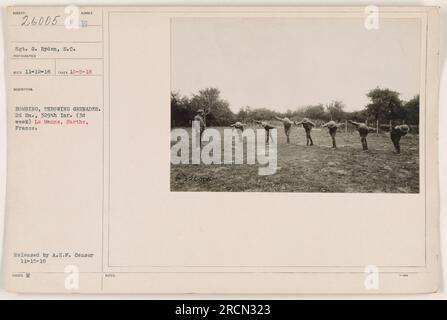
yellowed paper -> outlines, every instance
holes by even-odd
[[[438,290],[438,185],[437,148],[439,16],[434,7],[9,7],[7,16],[8,132],[7,211],[4,278],[8,290],[16,292],[193,293],[265,293],[282,294],[305,293],[426,293]],[[246,143],[240,165],[232,155],[226,163],[224,152],[237,152],[224,138],[225,129],[237,140],[242,133],[237,122],[245,126],[245,135],[253,134],[253,163],[248,163],[250,141]],[[204,140],[202,148],[194,149],[194,121],[202,117],[206,125],[205,136],[222,137],[222,144],[206,155],[214,139]],[[182,163],[176,163],[178,135],[186,135],[187,154]],[[410,129],[400,138],[399,152],[390,130],[403,125]],[[389,103],[365,95],[378,87],[378,94],[390,93]],[[301,122],[305,118],[312,122],[312,147]],[[333,141],[326,125],[332,120],[340,125]],[[363,140],[359,123],[370,127],[368,136]],[[266,124],[271,126],[272,139],[265,145]],[[202,157],[198,164],[193,163],[194,150]],[[219,89],[219,98],[211,97],[212,88]],[[284,117],[294,123],[287,132]],[[269,150],[262,158],[258,151],[264,146]],[[417,95],[418,108],[411,105]]]

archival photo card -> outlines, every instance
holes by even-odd
[[[326,19],[274,18],[173,18],[171,22],[171,191],[178,191],[386,193],[419,193],[420,183],[420,121],[421,55],[421,21],[417,19],[382,19],[379,27],[360,17],[350,19],[330,18]]]
[[[434,7],[84,7],[8,7],[6,36],[8,130],[6,222],[3,277],[7,289],[14,292],[205,294],[320,294],[344,293],[379,294],[436,292],[439,281],[438,99],[439,9]]]

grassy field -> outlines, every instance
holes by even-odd
[[[258,176],[258,164],[252,165],[245,164],[239,165],[195,165],[189,164],[171,165],[171,190],[175,191],[276,192],[334,192],[369,193],[373,192],[382,193],[419,193],[419,136],[410,134],[401,139],[401,154],[395,153],[388,133],[378,134],[373,133],[368,136],[368,151],[362,151],[360,140],[358,132],[346,133],[341,129],[337,134],[337,149],[331,149],[331,140],[327,130],[313,129],[312,134],[314,146],[306,146],[304,129],[293,126],[291,134],[291,143],[287,145],[284,130],[278,129],[278,170],[274,175],[266,176]]]

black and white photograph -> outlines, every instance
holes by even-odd
[[[176,18],[171,20],[171,191],[234,192],[358,193],[419,193],[420,177],[420,120],[421,56],[421,27],[419,19],[380,19],[376,26],[373,15],[370,22],[360,18],[343,19],[257,18]]]
[[[3,206],[0,221],[1,260],[0,300],[49,297],[68,299],[91,296],[175,300],[162,306],[166,318],[201,318],[297,314],[302,310],[270,301],[327,298],[348,299],[445,298],[445,204],[446,122],[445,97],[447,4],[438,4],[340,3],[240,3],[127,5],[123,3],[76,5],[4,5],[4,25],[0,24],[0,53],[4,53],[5,66],[0,66],[0,77],[4,77],[3,128],[4,145]]]

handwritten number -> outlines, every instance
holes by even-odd
[[[24,26],[28,25],[27,22],[29,17],[26,15],[24,16],[23,16],[22,20],[22,24],[20,25]]]
[[[60,18],[59,14],[57,17],[56,15],[53,19],[52,25],[53,23],[53,25],[57,25],[58,21],[59,17]]]
[[[60,15],[54,16],[46,16],[34,17],[30,18],[28,15],[24,15],[22,18],[21,26],[48,26],[53,25],[53,26],[57,25],[59,21]]]

